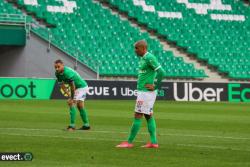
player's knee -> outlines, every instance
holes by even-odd
[[[71,107],[73,106],[73,103],[69,102],[68,101],[68,106]]]
[[[75,103],[75,101],[71,99],[67,101],[67,102],[70,107],[74,105]]]
[[[147,119],[145,120],[148,120],[153,116],[145,114],[144,113],[144,117]]]
[[[84,103],[81,101],[77,101],[77,105],[78,109],[84,108]]]

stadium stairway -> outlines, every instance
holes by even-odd
[[[24,8],[30,13],[34,14],[37,18],[41,18],[50,24],[55,25],[55,28],[49,28],[33,27],[33,31],[46,40],[51,40],[52,44],[57,46],[70,55],[74,57],[94,70],[97,71],[96,64],[102,64],[99,69],[100,74],[104,76],[136,76],[137,59],[134,53],[132,44],[139,39],[145,39],[149,42],[150,50],[156,51],[156,54],[167,72],[167,77],[180,78],[190,78],[201,79],[207,76],[206,75],[203,70],[196,69],[193,64],[184,62],[182,58],[174,56],[172,51],[164,51],[163,47],[157,39],[152,39],[147,32],[141,33],[138,29],[131,26],[129,22],[122,20],[118,17],[111,14],[110,11],[104,9],[98,4],[93,3],[91,0],[81,1],[68,1],[66,0],[58,2],[47,0],[42,2],[34,0],[26,1],[26,5],[23,0],[16,1],[20,8]],[[50,31],[54,38],[55,39],[50,39],[46,31]],[[65,8],[56,6],[62,3],[69,6]],[[68,47],[72,48],[74,49],[68,49]]]

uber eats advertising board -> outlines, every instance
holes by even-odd
[[[181,101],[208,101],[217,102],[221,101],[240,102],[250,102],[250,84],[242,83],[218,83],[184,82],[162,82],[162,89],[158,93],[158,99],[166,100]],[[0,78],[0,99],[63,99],[67,98],[63,96],[57,83],[55,79],[47,79],[25,78]],[[88,99],[136,99],[137,90],[136,89],[136,81],[114,81],[92,80],[87,80],[89,87]]]

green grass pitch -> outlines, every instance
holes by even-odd
[[[149,136],[147,132],[145,119],[135,142],[135,147],[131,149],[120,149],[115,147],[119,142],[124,141],[127,137],[133,118],[134,101],[102,100],[87,100],[86,103],[92,127],[91,131],[83,131],[67,132],[62,130],[68,125],[68,109],[65,101],[61,100],[41,101],[18,101],[0,100],[0,152],[32,152],[34,156],[33,161],[19,162],[0,162],[0,166],[39,166],[43,167],[52,166],[61,166],[112,167],[118,166],[125,167],[238,167],[250,166],[250,103],[234,103],[176,102],[157,101],[154,110],[158,128],[157,131],[160,149],[147,149],[139,147],[149,141]],[[78,113],[77,122],[79,128],[81,125],[80,117]]]

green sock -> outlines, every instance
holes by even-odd
[[[128,142],[131,143],[132,143],[138,132],[140,128],[141,124],[141,119],[135,118],[134,117],[134,121],[131,129],[130,134],[128,138]]]
[[[87,110],[83,108],[81,109],[79,109],[80,115],[82,120],[84,124],[84,126],[89,126],[89,120],[88,119]]]
[[[76,110],[77,111],[75,106],[71,106],[70,109],[70,126],[75,127],[76,114]]]
[[[148,131],[150,134],[150,139],[152,144],[157,144],[156,129],[156,125],[155,120],[152,116],[149,120],[147,120]]]

